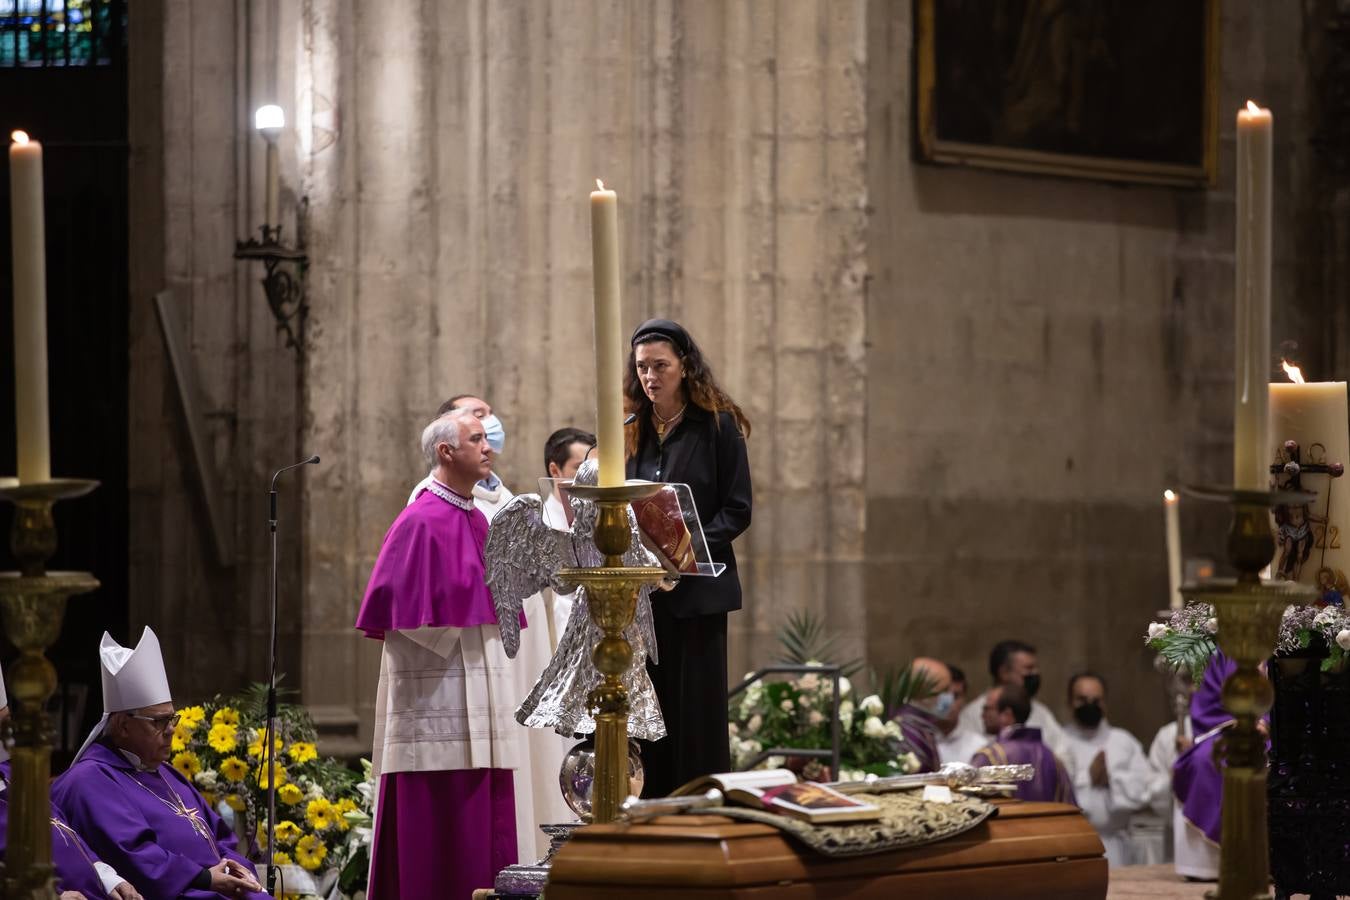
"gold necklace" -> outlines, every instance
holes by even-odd
[[[654,415],[658,421],[656,425],[656,432],[659,440],[664,438],[667,426],[675,422],[681,418],[688,405],[687,401],[675,414],[668,418],[662,417],[653,404],[652,410]]]

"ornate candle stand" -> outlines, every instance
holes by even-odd
[[[622,558],[632,542],[628,514],[629,502],[653,496],[664,486],[653,482],[609,487],[573,485],[567,489],[574,497],[595,502],[599,510],[594,539],[605,560],[602,566],[591,568],[565,568],[558,575],[564,584],[585,587],[590,617],[604,634],[593,651],[592,660],[604,679],[588,696],[587,703],[595,722],[595,780],[592,793],[592,822],[609,823],[617,817],[620,805],[628,794],[628,694],[620,678],[632,664],[632,649],[622,633],[635,616],[638,591],[642,585],[658,583],[666,574],[661,567],[623,567]]]
[[[1222,685],[1222,704],[1235,717],[1235,725],[1216,741],[1215,754],[1224,761],[1220,850],[1220,877],[1217,890],[1205,895],[1213,900],[1257,900],[1270,897],[1270,860],[1267,824],[1267,765],[1265,741],[1256,724],[1273,705],[1274,693],[1270,682],[1258,667],[1273,653],[1283,612],[1291,604],[1307,604],[1317,597],[1311,586],[1290,582],[1262,582],[1259,573],[1272,560],[1276,548],[1269,511],[1273,504],[1307,502],[1312,496],[1294,492],[1232,491],[1200,488],[1188,492],[1207,499],[1223,499],[1233,504],[1234,517],[1228,540],[1228,557],[1240,575],[1235,579],[1216,579],[1182,589],[1189,600],[1213,604],[1218,626],[1217,643],[1237,667]]]
[[[22,571],[0,573],[0,605],[6,635],[20,651],[20,657],[8,672],[11,715],[5,730],[13,740],[6,861],[0,869],[0,895],[15,898],[55,898],[51,857],[49,780],[51,745],[45,705],[57,686],[56,671],[44,653],[60,634],[67,597],[98,589],[99,581],[85,572],[46,572],[46,563],[56,550],[57,536],[51,509],[58,500],[82,496],[96,488],[98,481],[59,479],[0,488],[0,497],[14,504],[16,511],[10,546]]]

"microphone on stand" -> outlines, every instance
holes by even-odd
[[[267,851],[266,892],[275,897],[277,870],[273,862],[275,851],[275,816],[276,794],[275,761],[275,736],[277,712],[277,679],[276,670],[277,648],[277,591],[278,569],[277,538],[277,480],[283,473],[301,466],[318,464],[321,460],[317,454],[306,459],[279,469],[272,476],[269,493],[269,528],[271,537],[270,625],[269,673],[266,703],[267,707],[267,718],[264,732],[266,769],[268,781],[267,826]]]

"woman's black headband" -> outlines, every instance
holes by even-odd
[[[661,319],[650,319],[638,327],[635,331],[631,341],[633,347],[655,339],[664,340],[673,344],[683,357],[690,352],[691,340],[687,332],[679,325],[671,320]]]

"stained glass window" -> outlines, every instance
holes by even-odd
[[[0,67],[87,66],[120,63],[124,60],[126,13],[124,0],[0,0]]]

